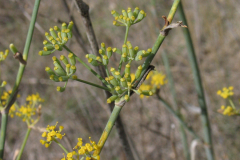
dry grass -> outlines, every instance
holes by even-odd
[[[199,1],[183,0],[185,10],[196,49],[204,85],[213,135],[213,142],[217,160],[238,159],[240,146],[238,117],[225,117],[216,112],[220,105],[226,103],[216,95],[216,91],[225,86],[234,85],[236,101],[240,98],[239,73],[240,63],[239,42],[240,44],[239,20],[240,14],[239,10],[240,4],[237,0],[227,1],[219,0]],[[26,95],[38,92],[46,101],[43,106],[43,115],[38,127],[45,127],[49,124],[53,124],[57,121],[64,126],[68,139],[64,143],[71,144],[70,148],[76,144],[77,137],[81,137],[86,141],[90,135],[93,140],[97,141],[107,121],[109,114],[106,105],[106,101],[101,90],[89,87],[83,84],[71,83],[64,93],[57,93],[56,84],[49,80],[44,70],[45,66],[52,66],[51,56],[45,57],[38,56],[38,52],[42,47],[44,36],[37,28],[34,33],[29,59],[20,89],[21,99],[18,100],[23,103]],[[165,135],[174,135],[179,160],[183,160],[184,158],[177,121],[172,116],[154,97],[141,100],[135,94],[123,109],[121,114],[127,131],[142,160],[149,159],[174,159],[174,154],[170,141],[157,133],[159,132]],[[120,47],[123,42],[125,30],[112,25],[113,18],[109,12],[113,9],[120,11],[124,8],[137,6],[147,12],[147,17],[143,22],[131,27],[129,39],[133,44],[145,49],[151,47],[157,37],[160,28],[163,24],[162,15],[167,15],[172,2],[162,0],[158,2],[145,0],[141,1],[135,0],[130,1],[104,0],[89,0],[91,18],[98,42],[105,42],[107,46]],[[171,68],[175,81],[179,104],[182,108],[187,123],[193,127],[201,135],[199,115],[189,111],[187,106],[198,106],[197,97],[193,83],[193,79],[188,61],[184,38],[180,28],[177,28],[170,33],[153,62],[157,70],[164,71],[161,55],[161,51],[165,49],[169,55]],[[23,50],[29,22],[23,14],[23,10],[30,14],[34,0],[26,0],[24,1],[0,1],[0,50],[6,49],[10,43],[14,43],[19,50]],[[36,160],[61,159],[63,151],[54,143],[48,150],[39,144],[41,133],[33,131],[30,136],[22,159]],[[61,0],[56,1],[42,0],[37,21],[40,26],[46,31],[52,26],[56,25],[56,20],[69,21],[68,15],[64,12]],[[5,159],[12,159],[15,150],[19,148],[24,136],[26,127],[17,117],[9,120],[5,155]],[[124,154],[115,129],[114,128],[102,152],[102,159],[109,160],[124,160]],[[8,88],[12,88],[19,64],[10,56],[1,67],[1,78],[8,81]],[[83,36],[87,46],[89,45],[83,27],[80,14],[74,8],[72,12],[77,20],[77,24]],[[83,66],[79,65],[77,75],[99,83]],[[84,54],[74,38],[69,45],[75,53],[84,59]],[[201,144],[197,148],[197,160],[205,159],[205,153]],[[168,86],[160,92],[168,101],[172,101]],[[189,144],[193,140],[190,134],[188,136]],[[67,52],[53,53],[58,56]],[[179,21],[178,14],[173,21]],[[147,127],[158,132],[152,131],[143,126]],[[175,125],[175,130],[170,126]],[[113,65],[117,64],[116,60]]]

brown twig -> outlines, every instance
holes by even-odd
[[[89,13],[89,6],[81,0],[75,0],[76,5],[81,14],[84,24],[89,42],[93,53],[94,54],[98,56],[99,56],[98,50],[99,50],[98,44],[96,39],[95,35],[90,18]],[[124,149],[126,156],[128,160],[134,160],[134,157],[129,143],[127,138],[127,134],[125,130],[120,116],[119,116],[116,121],[116,128],[120,139]],[[102,77],[107,77],[105,70],[103,66],[98,66],[97,69],[99,73]],[[105,93],[107,98],[111,96],[111,94],[110,93],[106,91]],[[110,111],[111,110],[113,110],[114,104],[112,103],[113,104],[109,104]]]
[[[71,12],[70,8],[69,8],[66,0],[62,0],[63,4],[64,7],[66,11],[69,15],[70,21],[72,21],[74,25],[73,26],[72,30],[73,34],[75,37],[77,42],[85,53],[86,55],[88,52],[88,50],[84,41],[83,40],[82,36],[79,30],[78,31],[78,27],[77,27],[75,19],[71,13]]]
[[[162,133],[156,130],[152,129],[146,125],[141,124],[140,126],[151,132],[164,138],[168,140],[172,139],[168,136],[166,135],[165,135]]]

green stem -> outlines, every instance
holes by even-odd
[[[236,108],[234,104],[230,98],[228,98],[229,102],[233,109],[237,109]]]
[[[102,134],[100,139],[99,140],[98,144],[99,150],[94,153],[94,154],[99,155],[109,135],[112,129],[119,114],[122,108],[122,105],[121,107],[116,105],[115,105],[113,110],[108,121],[104,130]]]
[[[108,88],[103,86],[97,85],[97,84],[86,81],[79,79],[74,79],[74,80],[87,84],[98,88],[103,89],[110,92],[112,90]]]
[[[82,64],[90,71],[97,77],[103,82],[101,83],[104,83],[108,88],[112,88],[111,87],[108,83],[107,81],[106,83],[106,80],[102,78],[99,74],[92,69],[90,68],[92,67],[90,67],[78,57],[66,46],[64,44],[63,46],[68,52],[73,53],[76,59],[77,60]]]
[[[41,0],[36,0],[34,6],[31,19],[27,36],[23,53],[23,58],[26,62],[27,61],[29,50],[32,38],[35,25],[36,20],[39,7],[40,3]],[[6,109],[4,113],[2,111],[2,117],[1,130],[0,147],[0,159],[3,159],[4,148],[5,140],[5,134],[7,134],[2,132],[6,132],[7,122],[7,118],[9,109],[10,108]],[[22,78],[24,70],[25,70],[25,65],[21,64],[20,64],[16,79],[15,84],[12,90],[12,94],[10,96],[6,105],[7,106],[13,98],[15,94],[16,90],[17,91]],[[9,107],[11,107],[10,105]]]
[[[124,39],[124,44],[126,44],[129,31],[130,26],[126,26],[125,38]],[[118,68],[118,72],[121,72],[122,64],[123,62],[121,58],[119,64]]]
[[[156,94],[158,99],[159,100],[163,103],[167,110],[172,113],[174,117],[178,120],[183,127],[189,131],[189,133],[191,133],[194,137],[195,138],[201,140],[201,138],[194,132],[196,131],[194,131],[189,127],[187,125],[182,119],[172,108],[168,103],[159,96],[159,94]]]
[[[167,75],[171,93],[173,98],[173,106],[176,111],[177,115],[182,119],[183,119],[182,116],[180,109],[180,108],[177,104],[177,98],[175,88],[175,86],[172,74],[171,73],[168,57],[166,53],[164,52],[163,51],[162,56],[163,60]],[[179,128],[180,128],[182,142],[184,150],[184,153],[186,160],[190,160],[191,159],[190,154],[187,138],[187,136],[184,128],[181,124]]]
[[[63,150],[67,155],[69,153],[65,147],[58,141],[56,140],[53,141],[56,142]]]
[[[197,92],[199,105],[201,109],[201,117],[204,134],[204,140],[206,145],[205,150],[207,155],[207,159],[210,160],[214,160],[214,153],[211,135],[211,131],[210,120],[209,122],[207,107],[205,99],[204,92],[202,84],[200,72],[197,61],[193,44],[190,33],[188,29],[183,29],[186,42],[187,42],[188,53],[189,59],[193,74],[194,78],[195,87]],[[181,19],[182,20],[184,24],[188,26],[183,7],[181,2],[179,5],[179,11]]]
[[[130,26],[126,26],[125,38],[124,39],[124,44],[126,44],[129,31]]]
[[[105,67],[104,65],[105,71],[108,77],[110,76],[109,71],[106,65]]]
[[[6,111],[4,110],[0,113],[2,114],[1,121],[1,130],[0,143],[1,141],[0,146],[0,159],[3,159],[4,148],[4,144],[6,135],[7,124],[8,118],[8,113],[4,112]]]
[[[24,149],[29,136],[31,131],[31,127],[30,129],[29,127],[27,131],[23,142],[21,148],[17,157],[16,160],[20,160],[21,157]]]

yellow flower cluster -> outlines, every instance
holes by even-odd
[[[77,144],[73,149],[78,151],[76,151],[68,152],[65,158],[65,154],[64,157],[60,160],[75,160],[74,156],[75,157],[78,157],[78,160],[81,155],[82,157],[81,159],[85,158],[87,160],[100,160],[100,156],[93,153],[93,151],[98,151],[99,149],[99,148],[95,142],[91,140],[91,137],[89,137],[90,143],[86,143],[84,146],[83,143],[82,138],[78,138],[78,140]],[[51,126],[48,125],[45,132],[42,133],[42,137],[46,138],[46,140],[42,140],[41,138],[40,142],[43,146],[44,144],[47,149],[53,141],[59,143],[58,140],[59,138],[60,140],[66,135],[61,133],[64,128],[63,126],[59,126],[58,130],[57,128],[56,130],[58,121],[55,125]]]
[[[37,104],[38,106],[39,102],[44,102],[44,100],[40,97],[38,93],[30,95],[26,98],[26,103],[25,105],[21,105],[21,107],[17,106],[19,105],[14,105],[10,108],[9,113],[9,115],[12,119],[14,116],[15,115],[19,117],[25,122],[29,125],[31,125],[37,123],[40,117],[39,117],[41,113],[40,114],[41,106],[40,104],[37,109],[36,106]],[[39,116],[35,119],[33,117],[37,112]],[[5,96],[7,96],[7,94],[2,94]]]
[[[223,104],[220,109],[219,108],[218,112],[224,115],[232,116],[235,115],[240,115],[240,110],[236,110],[234,103],[232,101],[231,96],[233,96],[234,95],[233,88],[234,90],[233,86],[231,86],[227,88],[225,86],[222,90],[218,90],[217,93],[219,95],[223,98],[225,99],[229,99],[228,100],[230,104],[230,106],[225,107]]]
[[[46,148],[48,148],[52,142],[52,141],[56,141],[58,139],[62,139],[62,137],[66,134],[61,134],[62,131],[64,127],[63,126],[59,126],[59,128],[57,131],[56,128],[58,121],[54,126],[50,126],[48,125],[46,129],[46,132],[43,132],[42,137],[46,138],[46,140],[42,140],[41,138],[40,142],[43,146],[44,144]]]
[[[5,60],[7,57],[9,53],[9,50],[7,49],[6,48],[5,52],[0,51],[0,62]]]
[[[225,99],[229,98],[229,97],[234,95],[233,88],[234,90],[233,86],[231,86],[227,88],[225,86],[222,90],[218,90],[217,93],[219,95],[223,98]]]
[[[234,108],[230,106],[225,107],[223,104],[221,107],[222,108],[218,110],[218,112],[223,114],[224,115],[232,116],[235,115],[239,115],[240,113],[239,111],[238,111]]]
[[[166,76],[167,75],[165,75],[160,72],[155,71],[151,71],[146,78],[146,81],[142,84],[138,90],[138,91],[140,94],[140,98],[144,98],[144,96],[148,96],[146,97],[153,95],[156,91],[156,89],[161,89],[159,88],[167,83]],[[134,74],[131,74],[132,80],[136,79],[134,78]]]

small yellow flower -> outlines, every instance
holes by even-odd
[[[217,93],[219,95],[223,98],[226,99],[234,95],[233,88],[234,90],[233,86],[231,86],[227,88],[225,86],[222,90],[218,90]]]

